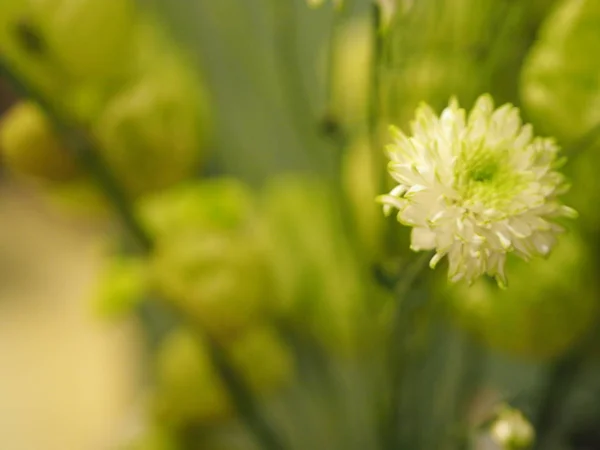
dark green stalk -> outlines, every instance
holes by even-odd
[[[380,107],[381,87],[381,65],[383,53],[383,41],[381,33],[381,12],[378,6],[374,4],[372,6],[372,14],[373,50],[371,76],[370,96],[369,101],[368,124],[372,150],[374,151],[380,147],[378,138],[379,134]]]
[[[308,92],[303,79],[299,60],[296,18],[296,14],[294,8],[294,2],[288,1],[272,0],[272,6],[274,13],[275,47],[276,45],[277,56],[281,71],[285,78],[284,82],[290,104],[289,106],[294,110],[297,120],[304,124],[310,123],[313,115],[310,106]]]
[[[389,407],[388,415],[385,419],[383,434],[385,448],[390,450],[397,449],[399,444],[397,430],[400,418],[400,405],[406,360],[410,355],[410,351],[406,346],[407,336],[414,321],[415,313],[421,304],[418,298],[409,294],[422,270],[431,257],[430,252],[424,252],[414,259],[404,271],[394,289],[395,312],[389,336],[387,355],[390,372],[390,382]]]
[[[469,338],[463,344],[463,353],[461,377],[456,388],[457,392],[457,399],[451,420],[454,431],[451,436],[458,449],[469,449],[469,436],[467,431],[472,424],[468,424],[467,419],[471,405],[485,375],[485,368],[487,360],[487,355],[485,349]]]
[[[585,351],[582,350],[588,347],[582,347],[579,351],[575,351],[562,358],[553,365],[550,371],[549,378],[541,401],[538,408],[538,414],[534,424],[536,435],[536,440],[534,450],[541,450],[552,441],[552,434],[556,425],[557,417],[561,410],[585,362]]]
[[[372,8],[372,31],[373,47],[371,69],[370,93],[369,98],[367,126],[368,126],[368,136],[371,148],[370,156],[380,171],[378,178],[380,192],[387,191],[387,178],[384,174],[386,171],[386,164],[384,156],[383,145],[380,134],[381,130],[382,119],[388,119],[389,109],[388,101],[383,100],[384,94],[387,94],[387,86],[382,78],[382,72],[385,70],[390,58],[390,47],[389,42],[391,30],[389,29],[393,24],[389,24],[385,31],[382,29],[381,16],[381,9],[373,3]]]
[[[120,186],[119,182],[108,168],[100,153],[95,148],[95,144],[91,136],[83,130],[71,126],[64,116],[62,111],[47,101],[44,96],[31,87],[21,81],[21,77],[0,57],[0,75],[4,76],[17,92],[21,96],[29,99],[37,104],[45,111],[56,130],[60,133],[64,140],[67,148],[78,161],[87,169],[108,198],[116,211],[124,226],[132,235],[143,251],[150,251],[152,247],[151,239],[139,223],[133,212],[131,201]]]
[[[291,112],[299,139],[307,152],[311,155],[316,163],[316,168],[328,177],[335,174],[339,165],[335,159],[335,153],[325,145],[325,141],[319,139],[318,130],[319,122],[311,108],[310,97],[303,75],[298,48],[298,42],[296,18],[296,12],[294,8],[294,2],[290,0],[272,0],[275,52],[284,95]]]
[[[263,416],[253,395],[251,390],[244,380],[232,366],[228,357],[220,345],[206,334],[204,339],[209,343],[208,347],[210,352],[212,361],[226,387],[231,398],[236,407],[238,413],[245,421],[249,428],[253,433],[257,440],[265,450],[281,450],[285,448],[279,437],[268,422]]]
[[[333,140],[338,148],[345,149],[347,142],[346,130],[342,129],[338,115],[340,113],[334,110],[334,92],[335,74],[334,67],[337,56],[336,51],[336,44],[340,23],[343,19],[343,12],[333,12],[331,20],[331,25],[328,40],[328,49],[327,68],[325,92],[325,112],[320,124],[320,129],[323,134]]]
[[[53,124],[65,140],[67,147],[95,179],[124,225],[136,240],[143,253],[149,254],[154,246],[152,240],[133,212],[133,207],[125,192],[106,164],[91,136],[68,122],[60,109],[47,102],[44,96],[25,83],[6,61],[0,58],[0,75],[5,76],[19,94],[32,100],[45,110]],[[284,448],[278,436],[261,414],[252,392],[232,366],[220,345],[195,326],[191,326],[201,338],[208,343],[213,363],[226,387],[238,413],[263,448],[269,450],[280,450]],[[179,315],[185,318],[185,313],[177,311]]]

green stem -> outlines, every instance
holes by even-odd
[[[575,352],[563,358],[553,365],[551,369],[548,382],[541,402],[538,409],[538,415],[535,423],[536,437],[535,450],[545,448],[553,439],[552,434],[556,425],[557,417],[564,404],[585,361],[584,355],[579,352]]]
[[[368,119],[367,123],[368,129],[368,136],[371,148],[370,156],[373,162],[373,166],[378,168],[377,178],[379,181],[378,191],[383,192],[387,190],[386,162],[380,135],[382,120],[388,120],[388,103],[382,99],[384,93],[387,94],[387,85],[382,78],[382,72],[386,66],[389,55],[389,34],[386,40],[381,27],[381,10],[375,3],[372,7],[372,12],[373,52],[372,56]]]
[[[144,251],[151,251],[152,243],[150,237],[140,225],[134,213],[130,200],[104,161],[91,136],[80,128],[71,126],[61,110],[47,101],[43,95],[30,86],[23,82],[18,73],[0,56],[0,75],[4,76],[18,94],[38,104],[46,113],[53,126],[61,135],[66,143],[66,147],[79,162],[87,169],[108,198],[116,211],[124,226],[128,230]]]
[[[381,11],[375,3],[372,7],[373,53],[372,59],[371,80],[369,103],[368,122],[370,140],[372,149],[374,150],[379,148],[379,129],[378,131],[380,117],[381,73],[381,64],[383,52],[383,41],[381,35]]]
[[[450,434],[458,449],[465,449],[469,448],[469,435],[468,431],[472,425],[465,420],[469,415],[469,411],[472,403],[485,376],[485,368],[487,360],[487,355],[485,349],[469,338],[463,343],[463,352],[461,377],[456,388],[457,392],[457,401],[451,419],[453,433]]]
[[[296,19],[293,1],[288,1],[272,0],[272,6],[274,13],[275,44],[282,74],[285,77],[284,82],[290,104],[289,106],[294,110],[297,119],[303,124],[315,123],[311,121],[313,115],[310,106],[308,91],[304,82],[299,61]]]
[[[415,313],[421,304],[415,296],[409,295],[414,284],[431,256],[430,252],[424,252],[417,257],[408,267],[402,275],[394,290],[394,298],[396,305],[388,346],[388,359],[390,370],[389,414],[385,421],[383,433],[385,448],[392,450],[398,448],[399,438],[397,432],[400,416],[400,407],[402,388],[406,363],[406,359],[410,356],[410,351],[406,344],[408,335],[414,322]]]
[[[342,151],[347,145],[348,141],[347,130],[343,129],[340,123],[339,112],[335,110],[335,95],[334,91],[335,87],[335,67],[338,56],[337,51],[337,43],[340,27],[342,23],[346,18],[346,8],[339,11],[334,11],[332,14],[327,46],[328,57],[327,58],[325,94],[325,108],[324,115],[321,120],[320,129],[323,134],[333,141],[336,146]]]
[[[240,417],[242,417],[264,450],[283,450],[285,447],[275,431],[264,417],[259,409],[258,404],[251,390],[242,377],[240,377],[235,368],[231,365],[229,357],[218,343],[205,334],[205,340],[209,343],[208,347],[210,352],[212,361],[220,376],[220,378],[224,383]]]
[[[310,96],[303,75],[300,59],[297,35],[296,13],[293,0],[272,0],[273,22],[274,27],[276,59],[286,102],[292,113],[294,124],[300,140],[305,149],[314,159],[318,163],[317,168],[329,177],[334,173],[337,168],[336,161],[332,159],[334,153],[324,145],[325,141],[319,139],[318,130],[319,123],[312,110],[310,102]]]
[[[557,361],[551,366],[546,386],[538,408],[538,413],[534,425],[536,432],[536,443],[534,449],[543,449],[555,438],[554,433],[557,428],[557,422],[567,400],[577,382],[578,377],[589,360],[589,355],[595,351],[600,341],[600,333],[597,328],[592,328],[578,345]],[[600,316],[596,315],[594,324],[599,324]]]
[[[12,69],[6,61],[0,58],[0,75],[5,76],[19,94],[32,100],[45,110],[56,129],[64,137],[67,147],[95,179],[112,205],[123,224],[137,241],[144,254],[152,252],[153,241],[133,212],[133,206],[121,185],[106,164],[93,140],[89,134],[70,124],[60,109],[55,107],[40,93],[22,81],[18,73]],[[193,326],[197,333],[208,345],[211,353],[212,361],[227,389],[238,413],[262,447],[268,450],[280,450],[284,448],[278,436],[261,414],[251,391],[230,363],[228,357],[218,344],[203,331]],[[176,311],[184,320],[187,316],[181,311]]]

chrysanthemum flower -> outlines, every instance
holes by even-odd
[[[425,103],[418,108],[410,137],[393,127],[394,142],[386,147],[390,159],[388,172],[399,183],[389,194],[378,197],[387,215],[396,208],[398,222],[412,227],[411,246],[413,251],[436,250],[430,262],[432,269],[447,254],[449,263],[449,279],[454,282],[462,279],[471,282],[483,274],[494,276],[501,287],[507,284],[504,268],[507,254],[511,252],[526,260],[535,255],[545,256],[549,253],[563,227],[552,221],[559,217],[576,217],[576,211],[559,203],[557,197],[568,190],[564,176],[555,170],[566,160],[557,158],[559,148],[552,139],[534,137],[532,126],[522,124],[518,108],[508,104],[494,110],[493,100],[488,94],[478,99],[469,116],[454,98],[439,118]]]

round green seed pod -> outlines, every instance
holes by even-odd
[[[2,156],[6,165],[17,173],[30,176],[46,181],[67,181],[76,177],[79,172],[76,162],[62,142],[42,110],[35,104],[28,102],[21,102],[8,111],[0,122],[0,146],[2,150]]]
[[[501,289],[493,282],[487,279],[480,279],[472,286],[462,283],[454,285],[445,285],[443,289],[449,303],[451,317],[459,326],[490,347],[509,354],[536,360],[556,358],[566,351],[586,333],[593,322],[598,307],[597,292],[594,285],[589,255],[585,246],[577,235],[569,233],[562,236],[548,259],[534,259],[529,262],[510,260],[507,269],[509,284],[507,289]]]

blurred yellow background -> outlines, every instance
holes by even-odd
[[[101,261],[103,233],[95,227],[69,220],[52,211],[30,192],[5,181],[0,188],[0,449],[21,450],[111,449],[111,440],[121,433],[138,395],[139,353],[137,330],[132,322],[103,323],[93,316],[90,298]]]

